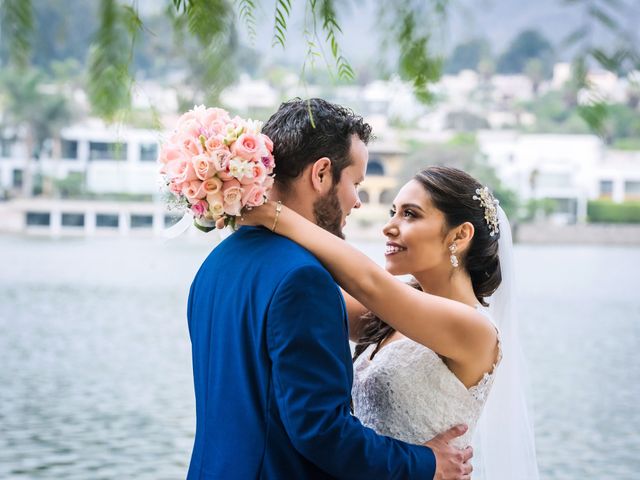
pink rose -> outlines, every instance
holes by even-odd
[[[193,204],[207,195],[203,192],[200,187],[202,182],[196,180],[185,184],[183,188],[182,192],[187,198],[189,202]]]
[[[241,184],[246,185],[256,183],[262,183],[267,174],[266,169],[262,163],[257,163],[251,162],[250,169],[250,174],[247,174],[241,178]]]
[[[233,179],[223,183],[223,189],[222,189],[225,212],[230,215],[236,216],[240,214],[242,196],[243,194],[243,190],[238,181]]]
[[[203,216],[205,213],[207,209],[208,205],[204,200],[199,200],[199,201],[191,206],[191,210],[195,217],[199,218]]]
[[[209,126],[210,134],[221,135],[224,139],[227,133],[227,126],[228,124],[224,121],[219,120],[212,122]]]
[[[233,180],[234,180],[234,178],[229,169],[228,163],[227,166],[218,172],[217,176],[222,180],[226,182]]]
[[[207,152],[211,153],[223,148],[226,148],[223,142],[224,138],[222,135],[216,134],[211,136],[206,140],[205,144]]]
[[[215,122],[222,122],[226,123],[229,119],[229,115],[225,110],[218,108],[208,108],[204,113],[201,120],[202,120],[203,124],[207,125],[211,125]]]
[[[193,167],[197,177],[201,180],[205,180],[214,176],[216,172],[215,168],[212,161],[210,160],[208,156],[203,154],[195,156],[192,160]]]
[[[189,137],[196,138],[200,135],[202,126],[201,123],[194,118],[186,118],[178,121],[177,131],[179,132],[179,136],[183,137]]]
[[[183,153],[189,156],[198,155],[203,153],[203,149],[201,144],[197,137],[183,135],[180,139],[180,147]]]
[[[232,202],[224,202],[224,212],[228,215],[235,216],[239,216],[242,208],[241,199],[236,200],[238,201]]]
[[[261,134],[261,136],[264,142],[264,144],[269,153],[273,153],[273,143],[271,139],[266,135],[265,134]]]
[[[212,219],[216,220],[223,216],[225,212],[224,203],[223,197],[221,192],[218,193],[207,195],[207,202],[209,206],[209,210],[207,213],[207,217],[210,215]]]
[[[231,154],[227,148],[225,147],[215,150],[210,153],[210,157],[215,169],[219,172],[222,171],[227,170],[231,156]]]
[[[264,203],[265,189],[264,187],[256,185],[252,185],[254,186],[245,187],[245,192],[242,199],[242,204],[246,206],[255,207],[262,205]]]
[[[269,172],[271,172],[275,165],[274,159],[272,155],[270,153],[269,155],[260,157],[261,162]]]
[[[175,145],[171,144],[166,145],[162,146],[159,156],[159,160],[162,164],[166,164],[177,159],[181,158],[182,154],[179,148]]]
[[[222,191],[222,187],[223,183],[219,178],[213,177],[202,182],[200,189],[198,192],[198,196],[203,195],[208,197],[209,195],[218,193]]]
[[[231,150],[233,154],[242,158],[248,160],[252,159],[255,155],[259,148],[258,139],[256,135],[249,133],[243,133],[233,144]]]
[[[177,122],[176,130],[182,132],[188,129],[191,124],[198,122],[198,113],[195,109],[186,112],[180,116]]]
[[[263,186],[267,192],[273,187],[274,183],[274,177],[270,176],[267,176],[262,183]]]
[[[178,183],[188,182],[198,179],[192,163],[186,160],[182,159],[180,160],[175,160],[166,165],[167,173],[170,179]]]

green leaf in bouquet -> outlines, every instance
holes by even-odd
[[[215,225],[214,227],[212,227],[201,225],[194,219],[194,226],[199,230],[205,233],[207,233],[215,229]]]

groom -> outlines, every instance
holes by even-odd
[[[470,451],[460,452],[447,444],[465,431],[459,426],[435,438],[425,446],[416,446],[376,434],[350,414],[350,393],[353,374],[344,299],[331,276],[313,255],[298,245],[261,227],[243,227],[215,248],[198,271],[190,291],[188,310],[196,399],[196,436],[187,479],[388,479],[468,479]],[[364,178],[368,156],[366,145],[372,128],[348,110],[320,99],[295,100],[283,104],[262,129],[273,141],[276,164],[276,181],[271,198],[280,201],[339,237],[351,210],[360,206],[356,187]]]

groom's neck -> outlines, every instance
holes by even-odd
[[[313,209],[314,201],[309,194],[304,194],[297,189],[292,187],[285,190],[274,186],[269,195],[269,199],[273,201],[281,201],[286,206],[316,224],[316,221]]]

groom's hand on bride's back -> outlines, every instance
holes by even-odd
[[[472,467],[469,461],[473,455],[472,447],[461,450],[449,445],[452,440],[464,434],[467,430],[466,425],[459,425],[439,434],[424,444],[433,451],[436,459],[436,471],[434,476],[434,480],[470,480],[471,477]]]

